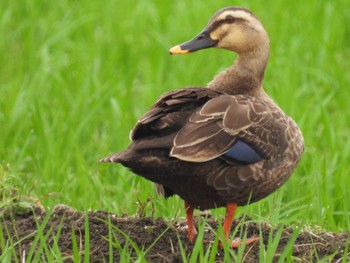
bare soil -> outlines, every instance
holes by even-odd
[[[189,256],[193,248],[187,239],[187,231],[185,222],[180,221],[174,222],[168,222],[161,219],[143,218],[138,218],[127,216],[120,216],[112,215],[104,211],[88,212],[90,240],[90,262],[109,262],[110,249],[108,239],[111,228],[122,248],[129,243],[130,253],[137,258],[136,254],[129,242],[121,232],[125,233],[138,247],[147,249],[160,236],[158,240],[145,256],[149,262],[183,262],[178,242],[181,242]],[[334,255],[333,262],[340,262],[350,238],[349,232],[337,233],[322,232],[317,234],[303,229],[298,236],[293,247],[293,255],[296,262],[316,262],[328,255]],[[72,232],[73,230],[82,254],[84,253],[85,227],[85,214],[63,205],[57,205],[52,211],[44,231],[51,229],[52,235],[47,240],[49,247],[53,245],[55,235],[60,228],[61,232],[58,243],[62,254],[68,262],[72,262]],[[37,222],[42,222],[46,215],[45,211],[36,210],[20,215],[0,218],[6,240],[10,234],[15,242],[20,241],[16,248],[17,255],[20,260],[24,252],[29,250],[35,236],[30,234],[37,232]],[[265,223],[259,224],[253,222],[245,217],[244,227],[237,232],[246,231],[248,237],[258,236],[262,230],[263,242],[267,246],[270,235],[276,235],[277,230]],[[259,241],[246,247],[244,262],[259,262]],[[289,227],[284,227],[274,260],[278,262],[278,257],[292,236],[293,230]],[[208,229],[217,229],[218,225],[217,220],[206,218]],[[215,240],[213,231],[207,230],[204,235],[205,240]],[[216,257],[216,262],[220,262],[224,259],[223,250],[219,248]],[[113,252],[113,258],[115,262],[119,262],[119,250],[114,247]],[[241,218],[234,220],[232,229],[239,224],[241,225]],[[113,226],[108,226],[108,220]]]

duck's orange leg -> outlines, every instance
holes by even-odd
[[[237,208],[237,204],[234,203],[230,203],[226,205],[226,213],[223,227],[224,235],[225,235],[225,239],[228,241],[231,228],[233,219]]]
[[[186,216],[188,227],[188,238],[190,243],[193,244],[197,233],[196,229],[194,225],[194,219],[193,217],[194,207],[189,204],[185,201],[185,206]]]
[[[223,229],[226,241],[228,241],[232,223],[234,216],[235,213],[237,208],[237,204],[233,203],[228,203],[226,206],[226,214],[224,222]],[[239,240],[233,240],[231,244],[231,248],[236,248],[242,244],[243,243]],[[259,237],[254,237],[246,240],[245,243],[247,245],[259,240]]]

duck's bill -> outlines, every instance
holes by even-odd
[[[211,39],[210,35],[207,31],[203,31],[193,39],[184,43],[175,46],[170,49],[169,52],[171,55],[176,54],[186,54],[197,51],[203,49],[213,47],[217,44],[216,40]]]

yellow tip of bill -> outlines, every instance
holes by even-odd
[[[171,55],[176,54],[188,54],[189,52],[190,51],[181,49],[180,45],[179,45],[172,47],[169,51],[169,52]]]

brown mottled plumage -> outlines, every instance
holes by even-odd
[[[217,12],[210,20],[206,28],[192,40],[174,47],[170,50],[170,54],[184,54],[211,47],[221,48],[237,52],[238,56],[233,66],[216,76],[207,88],[189,87],[164,94],[142,118],[138,121],[131,134],[132,144],[124,151],[103,159],[104,162],[117,162],[129,168],[135,173],[158,184],[158,188],[166,197],[176,194],[185,200],[189,231],[189,238],[192,243],[196,233],[193,223],[193,208],[206,209],[227,206],[227,212],[224,229],[227,238],[236,206],[254,202],[260,200],[273,192],[287,180],[300,160],[303,150],[303,138],[300,130],[294,121],[283,112],[262,89],[262,83],[269,55],[269,41],[268,36],[259,19],[248,10],[238,7],[227,7]]]

